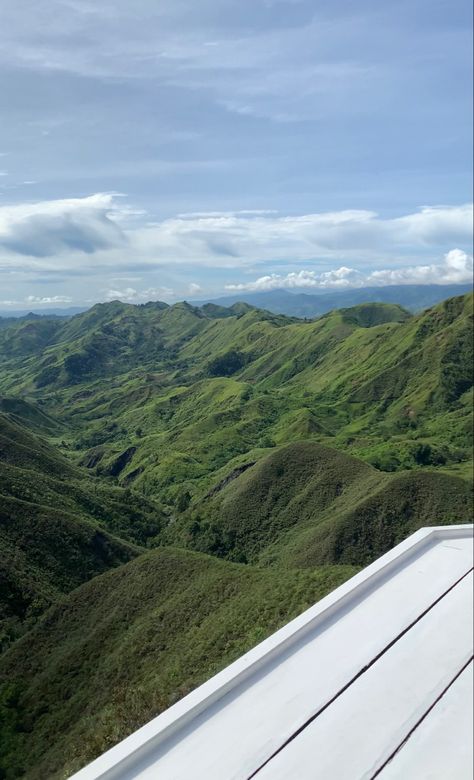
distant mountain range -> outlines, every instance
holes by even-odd
[[[239,292],[234,295],[196,301],[191,301],[196,305],[211,303],[227,307],[238,302],[245,302],[255,307],[265,309],[271,312],[304,318],[315,318],[335,309],[350,307],[366,302],[396,303],[411,311],[416,312],[432,306],[447,298],[468,293],[473,287],[469,284],[454,284],[450,285],[401,285],[381,287],[369,287],[339,291],[329,290],[319,290],[309,293],[297,292],[281,289],[265,292]]]
[[[43,316],[50,317],[69,317],[83,312],[87,310],[87,307],[70,307],[66,308],[56,308],[40,309],[12,310],[0,310],[0,320],[14,320],[23,317]]]
[[[413,312],[421,311],[450,297],[466,294],[471,291],[473,285],[467,284],[434,285],[401,285],[381,287],[370,287],[339,291],[329,290],[315,290],[310,293],[281,289],[265,292],[240,292],[234,295],[190,301],[195,307],[210,303],[223,307],[229,307],[236,303],[243,303],[275,313],[302,318],[315,318],[335,309],[351,307],[363,303],[374,302],[398,304]],[[88,310],[88,306],[62,308],[36,309],[12,311],[0,311],[0,327],[4,327],[7,322],[22,317],[70,317]]]

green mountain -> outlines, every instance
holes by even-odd
[[[31,626],[39,615],[60,597],[91,577],[129,560],[140,552],[137,545],[156,535],[162,526],[163,516],[157,505],[112,484],[96,484],[89,474],[78,469],[50,444],[19,423],[18,414],[0,414],[0,613],[0,650]],[[27,411],[26,420],[36,426],[47,418],[39,411],[36,416],[28,404],[3,398],[0,407]]]
[[[381,475],[379,471],[358,459],[313,442],[298,442],[278,449],[247,468],[222,486],[218,485],[200,502],[164,531],[163,540],[240,562],[301,568],[329,564],[365,565],[394,546],[420,527],[470,521],[472,510],[472,491],[467,481],[451,475],[421,470],[402,473]]]
[[[112,301],[69,318],[25,318],[0,328],[0,733],[0,778],[62,778],[137,727],[420,526],[470,521],[471,513],[472,437],[472,294],[449,299],[415,316],[394,303],[368,302],[326,313],[316,321],[304,321],[241,304],[230,306],[150,303],[139,307]]]

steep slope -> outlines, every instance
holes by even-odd
[[[470,458],[472,415],[469,392],[472,385],[472,296],[445,304],[402,323],[386,323],[369,328],[361,327],[349,313],[336,312],[315,323],[284,325],[266,320],[253,323],[254,313],[213,325],[186,346],[181,354],[193,365],[209,365],[213,356],[239,352],[244,366],[230,377],[202,379],[200,385],[182,376],[179,393],[167,394],[162,407],[159,397],[133,417],[138,425],[141,414],[153,408],[155,416],[147,417],[143,430],[160,432],[160,446],[200,463],[198,481],[208,469],[209,452],[214,453],[210,468],[221,468],[224,462],[246,452],[251,460],[253,449],[307,436],[346,450],[386,471],[454,463]],[[140,479],[146,481],[150,463],[141,462],[140,446],[134,464],[145,466]],[[162,469],[159,462],[152,467],[159,481]],[[188,471],[193,483],[194,467]]]
[[[50,416],[46,414],[37,406],[17,397],[4,397],[0,396],[0,413],[2,413],[12,422],[20,424],[35,433],[48,436],[60,435],[64,430],[64,426]]]
[[[446,525],[472,522],[472,488],[467,481],[456,476],[430,471],[418,471],[408,473],[387,475],[386,480],[378,483],[366,497],[359,492],[352,498],[349,494],[342,502],[335,502],[331,510],[325,513],[324,519],[316,528],[309,523],[297,533],[289,534],[277,550],[272,550],[272,558],[297,566],[311,567],[325,563],[355,563],[359,566],[365,566],[389,550],[419,528],[436,525]]]
[[[67,459],[61,450],[11,419],[9,415],[0,414],[0,495],[39,506],[60,509],[101,525],[107,530],[117,534],[134,543],[143,544],[160,529],[163,518],[160,506],[146,498],[115,486],[112,482],[95,480],[88,471],[77,466]]]
[[[0,414],[0,649],[7,645],[62,593],[69,591],[89,578],[127,561],[140,552],[133,542],[144,543],[159,532],[163,521],[162,511],[151,502],[111,485],[97,485],[90,475],[73,466],[55,449],[43,439],[19,424],[17,415]],[[28,405],[28,418],[36,426],[43,423],[43,416]]]
[[[291,528],[310,519],[315,523],[341,493],[350,489],[352,484],[369,483],[379,476],[376,471],[362,462],[337,451],[315,443],[299,442],[276,450],[239,474],[220,490],[218,484],[210,491],[210,495],[165,532],[165,538],[176,538],[181,525],[181,532],[177,539],[183,544],[189,543],[193,548],[243,562],[257,562],[260,553],[277,540]]]
[[[9,650],[0,661],[0,766],[5,780],[20,776],[33,780],[60,780],[151,718],[356,572],[350,567],[326,567],[310,572],[277,572],[241,566],[181,550],[159,549],[86,583],[48,612],[36,628]]]
[[[176,304],[172,307],[158,302],[144,305],[139,307],[114,301],[108,304],[97,304],[88,311],[65,320],[36,318],[0,331],[0,353],[7,362],[16,357],[24,359],[36,351],[37,360],[22,365],[26,370],[24,374],[29,388],[35,385],[39,388],[55,386],[72,385],[117,373],[137,365],[167,362],[175,353],[180,344],[195,335],[208,322],[208,318],[199,310],[185,303]]]
[[[0,652],[34,622],[36,618],[58,599],[61,593],[71,591],[81,583],[110,568],[126,562],[139,553],[138,549],[77,516],[63,511],[18,500],[2,495],[0,509]]]
[[[36,469],[52,476],[69,477],[73,476],[74,469],[65,459],[61,458],[52,446],[42,437],[34,433],[22,424],[24,418],[20,418],[18,414],[0,413],[0,462],[2,466],[6,464],[27,469]],[[32,413],[28,419],[29,424],[33,420],[33,428],[37,419],[42,419],[39,413],[38,418]],[[34,409],[30,405],[29,410]]]
[[[211,490],[207,497],[186,512],[162,533],[165,540],[237,561],[290,566],[348,563],[359,566],[368,564],[418,528],[430,525],[469,522],[472,510],[472,493],[467,482],[457,477],[428,471],[385,475],[359,460],[317,443],[299,442],[278,449],[256,463],[231,474]]]
[[[48,345],[60,331],[64,323],[62,318],[45,318],[32,315],[16,320],[4,321],[3,328],[0,324],[0,357],[6,358],[26,356],[37,353]]]

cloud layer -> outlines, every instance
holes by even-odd
[[[148,288],[140,290],[130,287],[119,289],[110,289],[104,294],[103,299],[106,301],[120,300],[124,302],[135,303],[141,303],[153,300],[159,300],[168,298],[173,295],[173,290],[165,287],[153,288]]]
[[[72,251],[92,254],[100,250],[123,244],[125,236],[111,216],[114,206],[114,195],[100,193],[84,198],[68,199],[0,207],[0,248],[16,254],[38,258],[55,256]]]
[[[393,218],[382,218],[374,211],[350,210],[282,216],[272,211],[256,211],[185,214],[158,222],[144,221],[144,213],[131,208],[118,195],[97,193],[88,197],[0,207],[0,248],[11,254],[35,258],[61,257],[67,263],[79,254],[98,255],[96,263],[104,262],[103,251],[129,246],[128,255],[157,264],[173,262],[225,267],[245,265],[269,260],[289,262],[320,257],[380,256],[383,252],[388,256],[397,252],[434,250],[454,244],[463,245],[472,241],[473,205],[425,207],[416,212]]]
[[[272,274],[260,277],[252,282],[225,285],[227,291],[266,291],[284,288],[290,289],[295,288],[339,289],[407,284],[436,284],[469,283],[473,276],[473,258],[462,250],[454,249],[447,252],[442,263],[427,265],[413,266],[395,269],[377,270],[367,273],[343,266],[337,269],[319,274],[309,270],[303,270],[286,274]]]
[[[467,0],[434,4],[428,0],[401,3],[295,0],[121,0],[2,0],[0,15],[0,92],[3,98],[0,131],[0,300],[23,301],[33,295],[44,308],[59,297],[82,304],[112,296],[144,301],[147,297],[209,297],[222,293],[226,285],[244,285],[269,276],[279,284],[359,283],[373,273],[443,266],[443,257],[454,248],[470,253],[470,206],[455,205],[471,200],[471,12]]]
[[[118,298],[133,301],[212,293],[221,290],[254,290],[281,287],[340,287],[410,283],[444,283],[470,281],[473,261],[469,253],[472,237],[473,204],[424,207],[415,212],[393,217],[383,217],[370,210],[352,209],[295,215],[282,215],[272,210],[248,210],[185,214],[155,222],[148,213],[133,208],[122,195],[98,193],[84,198],[54,200],[0,207],[0,269],[4,280],[48,284],[61,284],[60,297],[78,301],[78,289],[82,286],[81,300]],[[35,293],[38,302],[57,302],[57,293],[48,289],[46,295]],[[134,283],[145,275],[142,288]],[[134,285],[122,284],[130,279]],[[247,281],[249,273],[255,281]]]

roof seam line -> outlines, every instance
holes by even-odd
[[[461,668],[436,698],[414,725],[395,749],[374,774],[370,778],[370,780],[375,780],[404,746],[429,714],[444,697],[451,687],[473,661],[474,659],[474,655],[471,655],[469,659],[465,662]]]
[[[444,598],[461,582],[474,570],[473,566],[460,577],[434,601],[414,620],[393,639],[369,662],[363,667],[318,710],[311,716],[287,738],[283,744],[279,747],[256,769],[245,780],[251,780],[269,763],[312,723],[366,672],[419,622]]]

